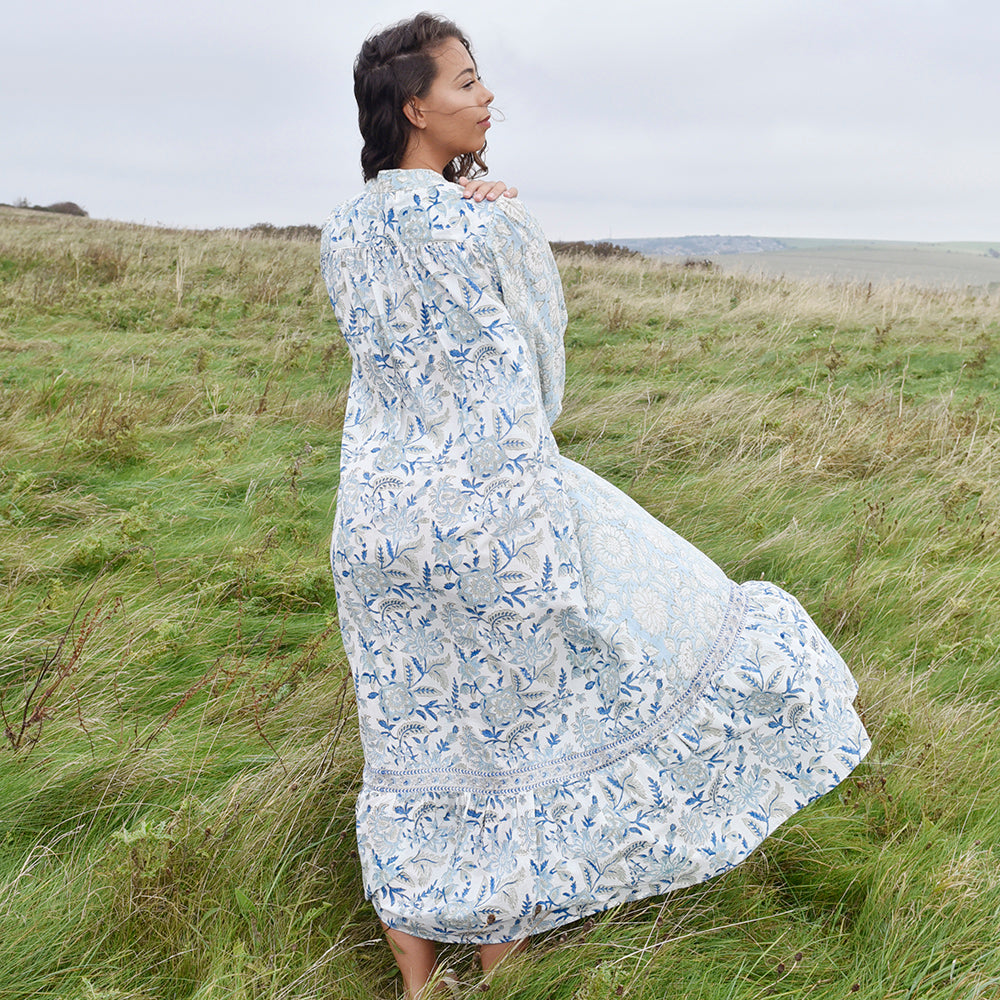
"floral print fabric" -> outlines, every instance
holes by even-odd
[[[559,277],[543,234],[519,200],[473,203],[433,171],[384,171],[329,218],[322,236],[322,270],[353,361],[331,552],[343,638],[354,678],[366,767],[357,807],[358,840],[366,890],[385,924],[428,939],[488,943],[523,937],[612,906],[706,879],[738,863],[783,820],[842,780],[868,751],[868,738],[851,704],[857,688],[844,663],[795,599],[770,583],[733,584],[713,562],[607,482],[560,455],[549,427],[558,415],[564,375],[562,340],[566,319]]]

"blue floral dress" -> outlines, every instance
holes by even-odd
[[[768,582],[732,583],[711,560],[593,472],[561,456],[549,427],[558,415],[564,376],[562,340],[566,319],[559,277],[543,233],[519,200],[473,203],[431,170],[389,170],[330,216],[322,238],[322,270],[354,364],[343,430],[341,469],[331,553],[344,644],[353,672],[366,768],[357,806],[358,843],[367,893],[385,924],[427,939],[487,943],[525,937],[615,905],[704,880],[740,863],[778,824],[844,779],[868,751],[869,741],[852,704],[857,686],[841,658],[794,598]]]

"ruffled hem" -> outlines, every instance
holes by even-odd
[[[359,844],[367,894],[385,924],[423,938],[446,942],[496,943],[542,932],[631,900],[662,894],[712,877],[740,863],[787,818],[840,783],[866,755],[871,743],[851,704],[858,688],[846,665],[795,598],[771,584],[752,582],[739,587],[740,618],[726,635],[728,653],[710,658],[714,668],[695,677],[683,696],[650,726],[581,760],[579,754],[525,770],[520,780],[463,772],[367,772],[358,805]]]

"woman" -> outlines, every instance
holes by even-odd
[[[454,181],[482,170],[490,101],[465,37],[448,21],[422,14],[366,40],[354,68],[366,190],[334,212],[323,231],[322,268],[353,362],[331,553],[344,641],[354,676],[366,768],[357,807],[358,839],[366,888],[393,945],[410,999],[420,995],[434,971],[434,940],[478,943],[485,970],[529,936],[621,903],[706,879],[736,864],[787,817],[840,782],[868,751],[867,735],[851,706],[857,688],[846,666],[795,599],[769,583],[733,584],[709,559],[599,477],[559,455],[550,427],[559,412],[564,370],[561,341],[566,319],[558,274],[543,234],[519,201],[496,197],[500,188],[462,190]]]

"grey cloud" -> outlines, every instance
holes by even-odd
[[[995,62],[1000,46],[1000,9],[990,0],[845,0],[820,5],[793,0],[670,2],[639,0],[557,2],[510,0],[501,10],[492,4],[465,4],[453,14],[472,37],[482,69],[508,119],[490,131],[491,174],[517,183],[554,238],[715,231],[912,238],[996,238],[1000,231],[1000,205],[992,190],[1000,166],[992,123],[1000,94]],[[320,220],[329,208],[361,187],[350,68],[362,37],[421,6],[389,0],[360,5],[334,0],[286,0],[281,4],[228,0],[178,0],[167,6],[108,0],[99,7],[40,0],[5,14],[5,26],[18,42],[0,66],[0,88],[20,95],[0,111],[0,199],[78,200],[99,215],[203,226]]]

